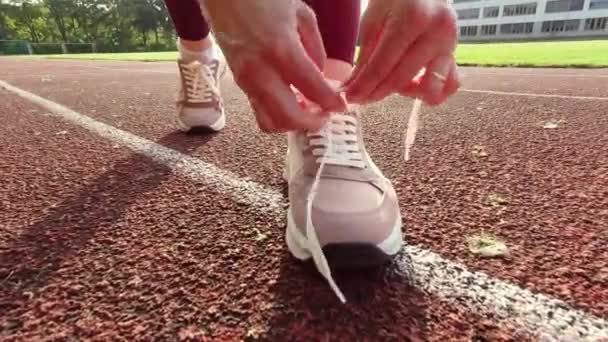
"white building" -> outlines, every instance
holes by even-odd
[[[486,40],[542,39],[568,37],[594,37],[603,36],[608,37],[608,0],[452,0],[453,6],[458,15],[459,36],[461,41]]]

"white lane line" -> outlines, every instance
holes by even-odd
[[[586,96],[565,95],[551,94],[525,93],[488,90],[471,89],[462,88],[458,90],[461,92],[479,93],[496,95],[517,96],[531,97],[546,98],[574,99],[580,100],[608,101],[608,97]]]
[[[596,317],[579,310],[575,310],[569,305],[562,301],[543,294],[535,293],[512,284],[494,278],[482,272],[470,272],[464,265],[445,259],[434,253],[416,246],[406,246],[412,265],[411,269],[414,274],[416,285],[425,291],[446,299],[455,304],[466,305],[473,313],[489,314],[499,321],[510,322],[521,328],[524,333],[531,335],[542,341],[597,341],[601,338],[608,338],[608,322],[601,318]],[[405,256],[401,266],[409,260]]]
[[[508,322],[516,324],[525,332],[537,336],[538,332],[553,340],[583,340],[594,341],[602,337],[608,337],[608,322],[603,319],[573,308],[564,302],[542,294],[535,293],[492,277],[484,273],[468,271],[464,265],[443,258],[437,254],[414,245],[405,245],[403,258],[399,265],[404,269],[412,269],[415,284],[432,295],[446,299],[456,306],[463,306],[473,313],[493,316],[501,323]],[[234,174],[198,159],[185,155],[146,139],[97,121],[63,106],[11,85],[0,80],[0,86],[50,111],[60,118],[82,127],[115,143],[120,144],[167,166],[175,172],[205,183],[240,203],[246,204],[262,212],[272,215],[278,222],[284,217],[286,204],[283,195],[278,191],[241,178]]]
[[[174,71],[166,71],[154,69],[149,69],[127,68],[116,68],[100,66],[86,65],[80,65],[81,67],[97,69],[103,70],[107,70],[119,72],[140,72],[147,73],[168,74],[177,75],[177,69]]]
[[[50,101],[0,80],[0,87],[16,94],[48,110],[66,120],[85,128],[94,133],[109,140],[127,147],[135,152],[146,156],[157,162],[167,166],[173,170],[211,185],[219,192],[231,195],[238,202],[253,206],[257,209],[262,211],[281,212],[284,208],[284,197],[280,193],[264,187],[255,182],[243,180],[233,173],[204,162],[199,159],[188,156],[148,140],[97,121],[54,102]]]
[[[8,76],[4,75],[8,79],[12,79],[17,80],[21,78],[38,78],[42,79],[46,77],[50,77],[52,79],[48,82],[53,82],[56,78],[67,77],[85,76],[89,77],[98,76],[106,76],[110,77],[123,76],[120,73],[114,74],[107,73],[107,71],[96,71],[92,70],[87,72],[79,72],[69,73],[59,72],[58,73],[56,69],[54,74],[49,72],[45,73],[29,74],[21,74],[17,73]]]
[[[512,92],[488,90],[472,89],[462,88],[458,90],[463,92],[491,94],[495,95],[518,96],[528,97],[549,98],[571,99],[584,100],[593,100],[608,101],[608,97],[586,96],[563,95],[553,94],[544,94],[530,93]],[[152,69],[122,68],[116,68],[86,64],[79,64],[80,67],[112,71],[123,73],[123,72],[146,73],[166,74],[177,75],[177,71],[167,71]],[[602,74],[595,77],[604,77]]]
[[[584,100],[593,100],[608,101],[608,97],[584,96],[567,95],[549,94],[526,93],[516,92],[512,92],[488,90],[472,89],[462,88],[458,91],[464,92],[475,93],[481,93],[497,95],[516,96],[530,97],[549,98],[571,99]],[[84,65],[84,67],[92,68],[96,69],[117,71],[124,72],[141,72],[148,73],[171,74],[176,74],[176,72],[170,71],[166,71],[150,69],[128,69],[114,68],[98,66]]]
[[[480,71],[474,70],[466,70],[466,68],[463,72],[464,76],[487,75],[499,76],[516,77],[538,77],[577,78],[608,78],[608,75],[602,75],[580,74],[554,73],[524,73],[514,72],[510,73],[498,72]]]

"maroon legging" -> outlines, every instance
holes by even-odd
[[[357,39],[360,14],[360,0],[304,0],[312,8],[316,15],[328,58],[337,59],[353,64],[354,53]],[[198,0],[165,0],[165,2],[179,37],[186,40],[202,40],[209,34],[209,28],[201,13]]]

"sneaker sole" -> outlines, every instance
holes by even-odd
[[[217,132],[221,131],[226,125],[226,119],[224,111],[222,109],[222,114],[215,122],[210,125],[204,126],[190,126],[183,122],[180,118],[176,118],[176,124],[179,130],[185,132],[209,132],[207,131]]]
[[[377,245],[371,243],[355,242],[328,244],[322,248],[330,266],[337,269],[344,269],[374,267],[382,265],[390,261],[400,250],[403,243],[402,229],[402,221],[400,217],[395,224],[391,233],[387,239]],[[308,247],[308,241],[295,224],[291,214],[291,209],[288,212],[288,222],[286,232],[286,239],[289,251],[297,259],[304,261],[309,261],[312,257]]]

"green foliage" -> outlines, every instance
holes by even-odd
[[[35,43],[95,43],[98,52],[158,51],[175,49],[175,36],[172,23],[170,19],[163,0],[4,0],[0,1],[0,40],[23,40]],[[42,47],[38,46],[37,50],[50,50],[55,51],[56,47]]]

